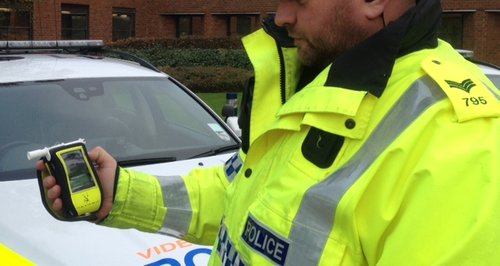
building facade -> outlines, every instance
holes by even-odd
[[[260,27],[260,21],[266,16],[273,13],[279,0],[137,0],[0,0],[0,39],[44,40],[49,39],[101,39],[107,42],[131,37],[140,38],[181,38],[185,36],[215,37],[242,36]],[[450,42],[456,48],[473,50],[476,59],[500,65],[500,0],[441,0],[443,7],[443,23],[440,30],[440,37]]]
[[[465,49],[474,51],[474,57],[475,59],[491,63],[500,66],[500,0],[441,0],[443,9],[443,21],[440,33],[440,37],[448,41],[456,48]]]

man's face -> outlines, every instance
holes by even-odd
[[[319,66],[323,67],[332,62],[334,58],[348,50],[363,40],[367,38],[368,32],[362,25],[362,15],[359,11],[356,0],[282,0],[279,4],[275,19],[276,25],[286,27],[290,36],[294,39],[294,43],[298,48],[299,58],[304,65],[311,66]]]

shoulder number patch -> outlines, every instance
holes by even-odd
[[[463,122],[477,118],[484,117],[500,117],[500,103],[493,91],[489,90],[479,79],[473,76],[459,66],[443,61],[435,59],[426,59],[421,67],[436,81],[446,94],[451,101],[459,122]]]

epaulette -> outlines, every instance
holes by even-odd
[[[460,65],[436,58],[428,58],[422,62],[422,69],[438,84],[448,97],[451,102],[459,122],[463,122],[477,118],[492,117],[500,117],[500,102],[496,94],[498,90],[497,88],[489,88],[475,75],[467,71]]]

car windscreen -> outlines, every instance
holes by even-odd
[[[104,148],[123,164],[133,165],[187,159],[236,149],[239,145],[238,141],[217,118],[184,89],[168,78],[142,78],[110,78],[76,79],[0,84],[0,121],[2,128],[0,135],[0,179],[26,178],[28,172],[33,176],[34,162],[26,160],[26,152],[81,138],[85,139],[89,150],[99,145]]]
[[[500,75],[488,75],[488,77],[494,84],[497,88],[500,88]]]

